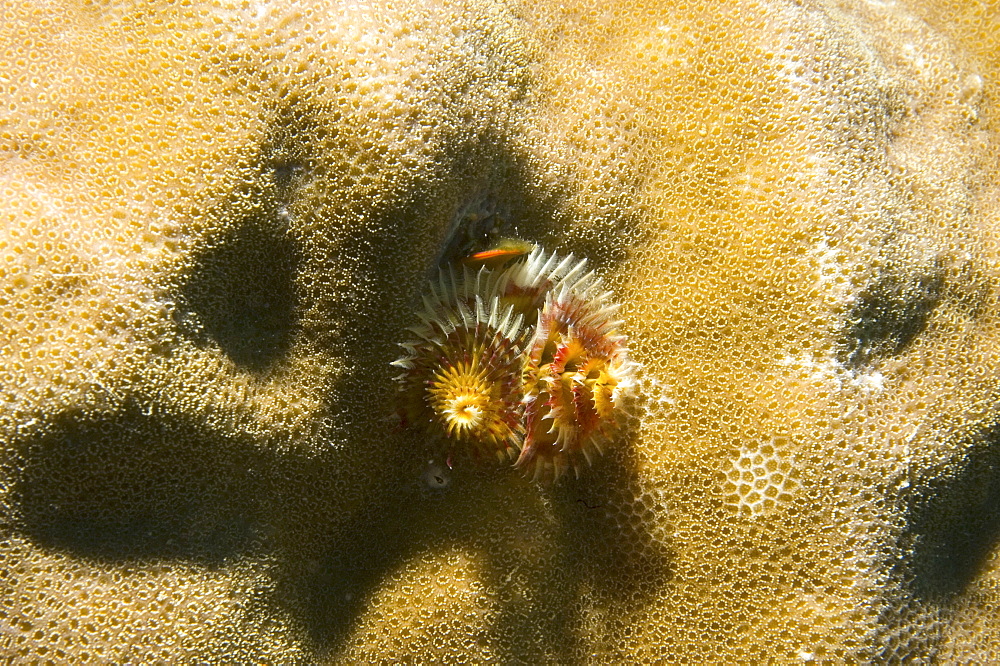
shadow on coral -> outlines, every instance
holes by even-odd
[[[662,588],[670,577],[670,557],[668,544],[657,538],[655,530],[657,508],[644,501],[644,496],[636,477],[634,452],[628,445],[632,436],[624,432],[613,445],[614,451],[598,460],[595,466],[582,472],[581,478],[556,489],[563,525],[563,547],[572,559],[572,568],[585,578],[592,588],[608,596],[635,599]]]
[[[496,608],[489,626],[468,628],[482,633],[503,662],[585,662],[582,614],[588,605],[630,605],[654,590],[670,575],[667,545],[654,538],[651,508],[636,511],[630,499],[640,495],[631,454],[626,450],[607,456],[579,479],[566,479],[553,489],[542,489],[522,479],[511,467],[477,465],[464,459],[448,472],[447,485],[431,488],[426,486],[427,453],[416,438],[400,437],[408,452],[396,470],[400,475],[390,491],[370,501],[362,512],[327,535],[307,573],[289,570],[284,597],[292,601],[319,652],[340,656],[373,596],[385,582],[387,574],[423,553],[440,553],[454,547],[474,554],[486,590]],[[543,652],[518,653],[515,647],[531,645]],[[454,618],[443,617],[440,621],[446,633]],[[435,603],[428,599],[413,599],[416,606]],[[432,612],[424,621],[435,622],[438,616]],[[586,590],[599,593],[591,598]]]
[[[298,248],[281,221],[277,210],[267,209],[245,219],[215,244],[197,257],[189,278],[179,291],[176,319],[179,330],[201,346],[216,345],[238,366],[254,372],[263,371],[284,357],[291,347],[298,296],[295,279],[300,261]]]
[[[572,207],[571,199],[577,194],[565,187],[546,192],[533,185],[538,179],[531,166],[508,150],[500,139],[487,136],[478,150],[457,157],[457,172],[477,175],[465,179],[461,185],[462,195],[451,215],[429,278],[436,277],[437,269],[494,246],[499,239],[511,237],[537,243],[564,256],[570,252],[566,247],[570,246],[577,257],[587,257],[591,267],[602,271],[626,260],[630,246],[642,242],[643,233],[635,215],[623,213],[584,225],[571,226],[560,212]]]
[[[589,268],[604,272],[626,261],[632,248],[641,247],[651,239],[652,235],[648,232],[648,228],[641,223],[638,214],[628,213],[628,206],[623,205],[617,217],[606,218],[589,226],[581,226],[568,231],[562,231],[543,240],[543,245],[556,249],[570,240],[569,245],[576,256],[587,257]]]
[[[449,544],[482,557],[481,578],[499,609],[485,635],[506,661],[547,660],[568,664],[583,660],[581,598],[583,588],[596,588],[607,602],[637,599],[670,573],[666,547],[652,536],[652,512],[623,506],[639,493],[629,432],[621,434],[616,450],[577,480],[567,479],[555,490],[542,492],[506,467],[458,468],[430,489],[420,481],[427,473],[429,451],[419,445],[417,434],[399,436],[369,432],[358,434],[359,441],[372,438],[396,440],[401,456],[395,479],[384,479],[389,491],[370,499],[360,514],[335,527],[328,537],[308,546],[315,549],[315,561],[306,566],[304,575],[293,567],[285,573],[284,596],[321,652],[337,656],[349,642],[359,618],[388,574],[421,552],[438,552]],[[369,211],[377,237],[361,228],[345,230],[341,246],[343,252],[367,242],[380,248],[379,254],[358,252],[348,272],[365,278],[364,290],[381,298],[383,313],[410,313],[417,305],[416,295],[399,288],[398,276],[420,266],[420,255],[413,252],[411,231],[438,205],[423,197],[415,197],[380,211]],[[518,188],[522,174],[515,163],[499,169],[516,181],[487,186],[496,175],[493,171],[470,181],[468,199],[456,198],[455,215],[502,213],[498,233],[522,232],[538,239],[552,228],[542,214],[532,210],[531,194]],[[359,367],[387,369],[397,349],[370,344],[386,338],[386,326],[410,324],[410,316],[398,320],[371,318],[346,321],[334,345],[349,345]],[[468,244],[489,242],[489,230],[471,227],[469,235],[460,226],[471,221],[454,218],[440,255],[447,262]],[[332,392],[342,397],[370,395],[392,385],[371,374],[354,385],[338,385]],[[546,645],[545,654],[515,654],[509,646]],[[385,271],[383,265],[400,258],[398,271]],[[539,526],[540,534],[523,534],[523,525]],[[642,589],[626,581],[649,580]],[[426,262],[427,271],[437,271],[435,263]],[[525,554],[538,548],[542,556]]]
[[[239,367],[251,372],[262,373],[285,358],[292,346],[297,328],[296,320],[303,295],[298,281],[303,265],[303,250],[292,232],[292,216],[301,191],[313,175],[312,144],[321,133],[308,112],[297,124],[290,121],[295,104],[291,104],[273,118],[266,139],[254,159],[261,175],[254,187],[244,186],[226,200],[214,214],[221,218],[238,220],[229,230],[197,253],[185,282],[177,289],[175,321],[182,334],[201,346],[216,346]]]
[[[80,557],[112,561],[180,559],[215,566],[252,548],[256,538],[254,496],[245,471],[248,464],[210,442],[190,435],[197,430],[143,415],[134,407],[99,421],[67,415],[55,423],[51,434],[36,441],[25,442],[18,452],[23,461],[12,489],[17,513],[16,527],[39,545]]]
[[[912,575],[912,591],[918,598],[932,602],[945,603],[961,593],[978,577],[987,561],[1000,545],[1000,426],[995,425],[979,435],[966,449],[967,453],[951,472],[937,477],[921,488],[907,514],[907,541],[912,543],[911,553],[906,564]]]
[[[518,238],[523,240],[549,225],[548,211],[542,209],[525,186],[527,175],[526,167],[502,149],[484,158],[478,155],[464,156],[463,162],[481,161],[484,165],[477,168],[470,164],[466,168],[477,175],[461,184],[459,198],[449,218],[436,260],[427,278],[436,280],[438,269],[453,265],[475,253],[491,248],[502,238]]]
[[[897,260],[890,263],[881,274],[858,295],[847,317],[847,324],[841,344],[841,361],[855,369],[863,367],[882,357],[899,355],[924,331],[933,311],[941,301],[945,286],[945,266],[938,260],[919,263]]]
[[[564,478],[552,488],[546,489],[529,484],[529,492],[540,492],[554,511],[555,524],[551,539],[552,554],[549,562],[528,564],[510,552],[491,552],[490,587],[502,591],[520,568],[535,566],[537,570],[530,578],[529,589],[520,595],[512,594],[491,632],[496,646],[536,645],[549,647],[545,654],[504,654],[508,662],[528,662],[581,663],[587,660],[586,645],[591,643],[582,634],[585,619],[583,614],[588,607],[626,608],[653,593],[671,576],[668,544],[656,539],[653,508],[642,504],[642,493],[638,483],[632,433],[624,432],[607,444],[608,454],[597,459],[592,467],[583,467],[578,478]]]
[[[370,596],[388,572],[419,545],[413,534],[407,532],[405,521],[386,520],[384,516],[395,514],[391,507],[371,506],[331,536],[339,536],[319,560],[317,569],[294,581],[295,595],[299,600],[305,613],[304,619],[312,641],[324,651],[330,650],[337,652],[350,636],[360,615],[370,600]]]

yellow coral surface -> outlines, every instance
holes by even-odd
[[[1000,661],[1000,538],[998,77],[1000,36],[997,5],[978,0],[493,1],[322,2],[317,0],[129,2],[0,0],[0,655],[4,660],[94,663],[651,662],[786,663],[903,660]],[[619,303],[632,358],[644,366],[626,428],[594,466],[551,487],[536,486],[505,466],[446,465],[418,434],[396,421],[394,361],[428,279],[447,263],[504,235],[588,257]]]

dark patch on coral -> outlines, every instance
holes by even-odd
[[[456,461],[447,493],[430,493],[416,477],[424,471],[428,456],[417,437],[398,439],[404,453],[397,470],[401,475],[383,496],[368,498],[363,511],[340,525],[311,503],[313,531],[328,523],[326,538],[300,546],[315,555],[304,572],[297,567],[288,570],[279,598],[288,600],[318,650],[334,660],[356,630],[358,620],[390,572],[424,552],[435,558],[451,544],[471,553],[496,612],[471,640],[488,644],[504,663],[578,663],[586,660],[580,590],[587,589],[605,597],[600,603],[640,603],[671,575],[668,545],[655,535],[654,506],[643,504],[629,445],[632,434],[624,431],[613,446],[617,448],[575,479],[565,478],[554,488],[544,489],[523,479],[512,466]],[[413,603],[427,612],[426,623],[454,624],[455,620],[427,598],[416,598]],[[316,487],[303,467],[294,473],[289,488]],[[536,645],[541,652],[527,654],[514,650],[513,646]],[[299,512],[295,496],[280,500],[293,512]],[[331,500],[330,513],[338,506]]]
[[[298,294],[295,281],[300,260],[298,248],[281,224],[277,211],[263,211],[244,220],[216,244],[197,257],[189,279],[180,289],[175,318],[181,331],[198,344],[218,346],[236,365],[250,371],[263,371],[287,354],[292,342]]]
[[[480,191],[474,192],[459,207],[450,223],[448,232],[437,258],[436,265],[442,268],[455,263],[475,253],[491,248],[502,238],[516,237],[514,221],[509,204],[500,199],[500,195],[487,187]]]
[[[181,333],[201,346],[216,346],[238,366],[250,372],[263,372],[286,356],[293,342],[301,297],[297,283],[303,259],[301,247],[290,231],[297,195],[311,175],[310,144],[300,138],[316,128],[291,123],[293,104],[278,114],[256,160],[262,175],[259,189],[241,189],[215,214],[237,220],[226,233],[196,253],[185,283],[180,286],[176,299],[175,321]]]
[[[498,138],[488,137],[474,148],[456,157],[453,166],[455,173],[468,175],[461,181],[456,183],[459,197],[454,203],[441,237],[435,262],[430,268],[431,277],[436,277],[438,268],[454,264],[474,253],[488,249],[504,238],[518,238],[532,242],[536,241],[539,232],[551,226],[552,218],[540,209],[538,201],[533,198],[526,183],[530,182],[525,166],[517,161]]]
[[[564,523],[565,550],[573,561],[571,567],[585,577],[592,588],[610,596],[637,598],[662,587],[671,575],[669,546],[655,536],[656,512],[654,498],[645,496],[637,481],[635,456],[631,443],[635,437],[631,431],[622,431],[614,440],[603,444],[609,455],[598,457],[593,466],[581,470],[579,478],[557,486],[553,493],[558,497]]]
[[[316,111],[295,99],[287,99],[270,124],[266,139],[261,146],[257,159],[264,176],[260,182],[264,183],[265,194],[267,198],[274,201],[280,216],[287,214],[288,207],[292,204],[302,189],[314,175],[317,147],[316,146],[329,138],[329,131],[315,121]]]
[[[413,546],[414,535],[408,533],[405,524],[387,521],[380,517],[386,508],[373,506],[362,512],[341,531],[335,547],[326,551],[313,572],[296,580],[296,597],[304,603],[306,625],[313,641],[327,648],[339,648],[351,635],[358,617],[370,601],[370,596],[389,572]]]
[[[436,277],[437,268],[456,262],[475,252],[487,249],[503,238],[516,238],[535,243],[564,256],[572,252],[578,256],[585,256],[593,268],[608,269],[625,260],[631,247],[644,242],[648,235],[642,231],[639,217],[628,204],[615,207],[615,215],[596,220],[588,217],[581,219],[572,213],[577,194],[568,187],[555,190],[543,190],[537,186],[538,177],[532,166],[521,160],[497,138],[486,137],[476,150],[456,158],[455,173],[473,174],[461,185],[465,192],[450,217],[430,277]]]
[[[259,471],[267,477],[261,486],[269,504],[283,508],[276,542],[291,548],[276,560],[282,569],[278,572],[276,593],[267,603],[285,604],[288,612],[296,617],[311,643],[319,653],[336,655],[356,629],[358,619],[387,574],[414,550],[423,546],[423,531],[414,528],[412,517],[416,506],[411,492],[398,490],[406,487],[399,462],[393,456],[406,447],[377,451],[380,458],[376,470],[330,471],[342,464],[340,453],[332,448],[308,457],[284,456]],[[347,439],[354,441],[386,433],[373,433],[368,426],[364,434],[357,432]],[[360,506],[357,511],[344,512],[344,503]],[[370,484],[360,478],[369,473]]]
[[[582,663],[589,660],[582,631],[587,619],[582,614],[588,604],[626,606],[642,603],[671,577],[670,546],[658,532],[652,497],[644,497],[638,482],[633,443],[635,434],[627,428],[603,445],[607,454],[597,458],[591,467],[584,463],[577,478],[571,471],[549,488],[520,480],[515,469],[506,470],[490,502],[478,486],[483,502],[494,511],[508,501],[514,504],[501,513],[523,513],[534,505],[526,496],[518,497],[514,490],[523,488],[528,497],[540,492],[544,499],[533,510],[532,520],[552,530],[541,535],[525,535],[528,544],[539,538],[551,552],[535,554],[528,562],[517,542],[503,544],[489,553],[488,588],[500,597],[501,604],[496,621],[489,629],[491,641],[505,663]],[[510,650],[513,645],[539,645],[543,652],[526,654]],[[581,603],[579,593],[583,590],[600,598]],[[549,524],[545,503],[553,509],[555,522]],[[515,525],[519,518],[513,516],[502,522]]]
[[[561,249],[559,245],[565,245],[578,256],[587,258],[589,266],[601,272],[611,269],[625,261],[634,247],[641,247],[650,242],[653,235],[644,224],[640,215],[629,211],[628,205],[623,204],[616,217],[608,217],[590,224],[579,224],[567,231],[546,239],[543,246]],[[561,250],[559,254],[566,254],[567,250]]]
[[[907,527],[903,542],[907,553],[905,564],[910,576],[913,593],[920,599],[942,603],[960,594],[979,576],[990,557],[1000,545],[1000,426],[995,425],[969,443],[965,455],[944,473],[938,474],[926,484],[918,484],[911,494],[912,500],[906,515]]]
[[[16,529],[43,547],[80,557],[109,561],[181,559],[195,561],[209,566],[218,565],[250,548],[255,539],[254,495],[245,472],[245,462],[227,455],[210,441],[190,436],[194,429],[147,416],[134,407],[97,421],[69,414],[55,424],[50,435],[23,444],[17,452],[22,459],[12,490]]]
[[[575,580],[566,581],[566,561],[559,561],[560,566],[532,571],[531,583],[520,589],[510,581],[517,576],[518,563],[510,562],[496,568],[506,573],[507,581],[492,577],[489,588],[500,593],[501,606],[496,621],[489,628],[489,637],[494,649],[501,657],[499,661],[506,664],[583,664],[586,660],[580,629],[582,605],[576,594]],[[536,651],[525,652],[523,646],[537,646]]]
[[[402,478],[403,471],[399,459],[411,450],[392,433],[389,423],[382,432],[363,421],[348,422],[349,413],[371,408],[371,404],[340,405],[345,412],[333,415],[338,421],[338,437],[351,442],[368,442],[370,455],[378,460],[369,467],[344,469],[343,452],[335,446],[301,456],[285,453],[253,466],[255,477],[259,478],[258,490],[274,523],[272,541],[284,550],[276,559],[276,588],[264,605],[281,605],[295,618],[311,644],[321,653],[336,654],[355,631],[358,618],[369,605],[371,596],[388,574],[412,549],[421,547],[422,532],[413,528],[412,514],[415,504]],[[267,621],[274,608],[262,610],[261,621]],[[355,382],[369,381],[363,376]]]
[[[941,300],[945,283],[945,268],[940,260],[917,265],[893,262],[873,281],[861,291],[848,314],[841,346],[840,361],[853,368],[861,368],[880,358],[901,354],[925,328],[932,313]]]

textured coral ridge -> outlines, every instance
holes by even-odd
[[[0,661],[20,663],[997,663],[1000,659],[1000,428],[998,424],[998,68],[996,4],[971,0],[674,0],[658,2],[330,1],[0,2],[0,14]],[[611,447],[570,482],[542,488],[505,469],[428,460],[425,431],[388,420],[399,396],[392,366],[431,275],[502,237],[529,238],[560,255],[585,256],[613,295],[633,359],[644,367],[630,415]],[[596,356],[559,318],[559,291],[550,289],[553,345],[536,372],[551,398],[571,364],[556,346]],[[502,323],[505,307],[485,298],[467,314]],[[588,374],[570,388],[600,397],[613,388]]]
[[[391,364],[404,370],[398,377],[404,423],[422,426],[451,450],[458,443],[478,454],[494,454],[501,462],[510,457],[535,480],[555,480],[568,468],[578,469],[581,457],[590,462],[602,439],[607,440],[621,421],[622,405],[637,369],[628,359],[625,337],[616,331],[621,323],[613,317],[619,307],[612,303],[599,278],[585,270],[586,262],[535,249],[525,256],[474,271],[464,266],[459,274],[453,266],[442,270],[425,295],[419,325],[409,330],[417,339],[401,344],[407,354]]]

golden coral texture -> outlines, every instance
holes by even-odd
[[[420,1],[345,3],[310,1],[47,2],[1,0],[0,25],[0,653],[6,661],[102,663],[621,662],[1000,661],[1000,426],[998,422],[998,78],[1000,41],[996,6],[980,0],[809,0],[613,2]],[[507,468],[447,467],[419,436],[395,423],[394,360],[428,278],[449,262],[506,235],[586,258],[613,292],[633,359],[644,366],[626,427],[594,466],[551,487],[538,487]]]

